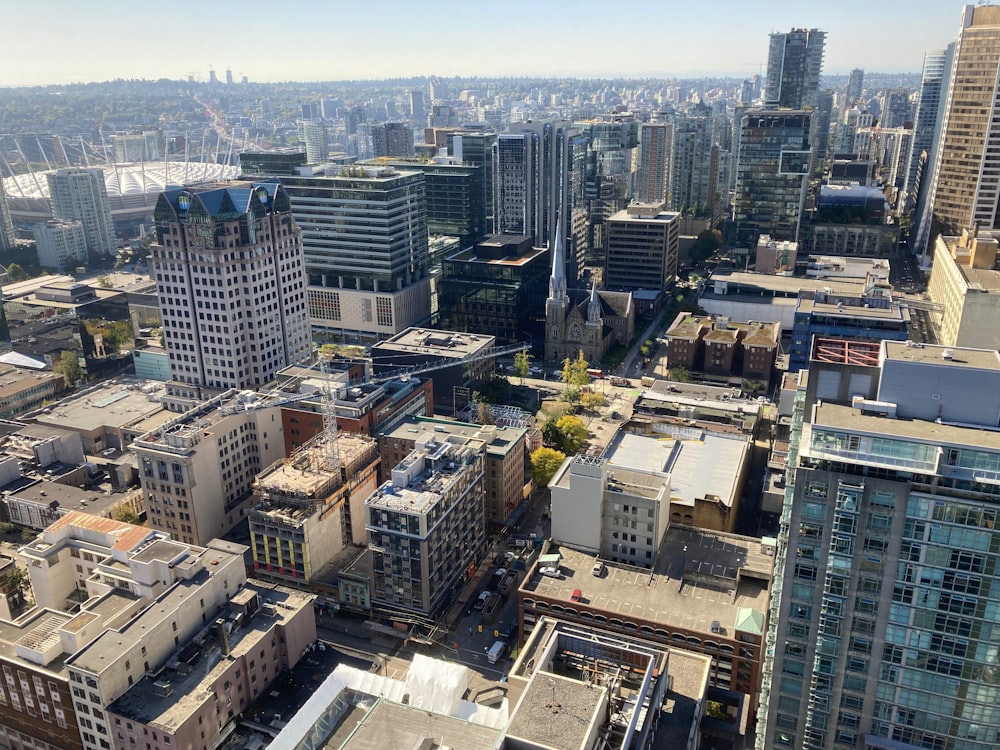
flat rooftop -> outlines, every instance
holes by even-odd
[[[452,332],[426,328],[409,328],[392,337],[373,346],[373,350],[385,351],[393,350],[424,354],[431,354],[442,357],[457,358],[494,346],[495,337],[491,335]]]
[[[157,394],[143,392],[142,387],[156,388],[158,394],[163,385],[154,381],[116,379],[60,401],[44,412],[36,415],[35,421],[40,424],[49,424],[59,427],[65,427],[84,432],[95,431],[105,427],[115,429],[123,428],[164,410],[160,402],[151,398]]]
[[[706,283],[705,290],[706,295],[714,295],[715,284],[726,284],[729,288],[724,296],[742,293],[749,295],[763,291],[789,297],[798,297],[801,290],[820,291],[828,290],[836,294],[860,295],[865,287],[865,277],[829,275],[822,278],[774,275],[729,269],[716,269]]]
[[[388,439],[404,439],[416,441],[421,435],[430,432],[458,436],[486,441],[487,454],[505,455],[528,433],[526,428],[496,426],[492,431],[486,426],[433,417],[411,417],[398,424],[391,432],[381,434]],[[488,440],[489,435],[493,435],[492,439]]]
[[[682,527],[670,527],[657,554],[653,571],[610,562],[605,563],[607,571],[603,577],[592,576],[594,557],[563,546],[552,545],[548,552],[561,554],[560,568],[562,579],[541,575],[535,567],[520,587],[519,594],[523,599],[533,599],[535,595],[570,604],[570,595],[578,588],[583,593],[580,606],[615,617],[633,617],[703,633],[712,638],[711,623],[717,619],[722,625],[722,637],[733,638],[738,611],[743,607],[766,613],[769,599],[769,583],[775,558],[762,553],[760,539]],[[734,594],[726,588],[735,584],[740,570],[751,571],[767,580],[746,576],[739,580]],[[686,573],[693,574],[680,586],[681,578]],[[718,585],[707,584],[714,578],[718,580]]]
[[[736,499],[739,469],[749,451],[749,440],[743,435],[731,437],[705,430],[691,429],[690,433],[677,438],[641,435],[623,431],[616,432],[604,455],[610,463],[610,469],[619,477],[618,467],[670,475],[670,498],[693,504],[695,500],[713,495],[729,506]]]
[[[538,257],[548,252],[548,247],[533,247],[527,252],[516,255],[507,255],[497,258],[492,258],[477,254],[476,249],[466,249],[448,256],[446,260],[490,265],[519,267],[528,265]]]
[[[18,500],[43,506],[50,506],[54,503],[59,508],[65,511],[78,510],[96,516],[102,516],[123,500],[124,495],[118,494],[105,495],[101,490],[86,490],[73,486],[42,480],[12,492],[9,499],[13,501]]]
[[[971,368],[994,371],[1000,370],[1000,354],[995,350],[951,347],[929,344],[917,344],[893,341],[882,341],[885,361],[904,361],[925,363],[953,369],[967,369]],[[943,356],[950,352],[950,357]]]
[[[606,702],[608,701],[607,689],[568,677],[547,672],[535,675],[524,692],[507,730],[507,734],[513,738],[528,741],[539,747],[554,750],[578,750],[590,733],[587,729],[603,722]]]
[[[269,471],[260,475],[257,480],[257,486],[262,492],[269,491],[278,495],[274,499],[280,500],[280,493],[299,494],[308,499],[321,499],[321,495],[332,492],[342,484],[339,473],[333,473],[328,464],[328,443],[324,434],[304,446],[292,456],[283,461]],[[376,452],[376,442],[365,435],[343,432],[338,434],[336,442],[337,459],[340,465],[346,467],[354,466],[368,454],[374,459]]]
[[[799,302],[797,310],[801,312],[833,318],[873,320],[883,322],[894,321],[902,325],[908,324],[910,318],[908,305],[900,305],[897,301],[892,301],[888,307],[872,307],[852,304],[842,305],[835,302],[818,302],[814,299],[802,298]]]
[[[26,390],[47,382],[61,380],[62,376],[54,372],[22,371],[12,366],[0,365],[0,403]]]
[[[340,744],[323,744],[324,750],[385,750],[389,748],[411,749],[426,748],[452,748],[466,750],[490,750],[498,745],[503,734],[500,730],[472,723],[466,720],[380,699],[360,720],[345,741]],[[426,744],[429,738],[433,738],[433,744]]]
[[[711,664],[711,657],[679,649],[670,648],[669,653],[668,670],[671,680],[658,728],[657,734],[658,742],[665,748],[678,748],[685,747],[698,709],[698,704],[706,695],[710,680]]]

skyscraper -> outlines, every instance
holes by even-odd
[[[948,234],[957,234],[977,221],[983,228],[1000,228],[997,203],[1000,196],[1000,152],[995,145],[1000,139],[1000,125],[995,116],[996,101],[1000,93],[1000,6],[974,7],[968,4],[963,11],[961,32],[955,44],[954,58],[933,180],[933,217]]]
[[[945,98],[954,47],[953,43],[943,50],[935,50],[925,53],[914,123],[913,134],[904,185],[905,195],[903,205],[906,209],[914,207],[917,199],[918,175],[927,175],[929,170],[927,165],[932,164],[937,149]],[[925,186],[922,195],[927,195],[926,182],[920,181]],[[913,226],[920,226],[920,220],[915,218]]]
[[[874,342],[816,338],[807,376],[800,376],[794,402],[780,535],[777,544],[756,746],[760,750],[786,747],[807,750],[917,748],[992,749],[1000,736],[1000,707],[997,702],[997,615],[1000,599],[995,573],[999,562],[997,479],[1000,474],[1000,358],[995,350],[963,349],[890,341]]]
[[[846,101],[847,105],[852,105],[861,98],[863,90],[864,69],[856,68],[851,70],[846,90]]]
[[[303,120],[300,124],[302,139],[305,143],[307,163],[318,164],[327,161],[329,154],[328,132],[324,123],[313,120]]]
[[[755,247],[758,235],[767,234],[777,240],[797,241],[800,219],[804,207],[809,177],[812,166],[812,128],[815,111],[754,109],[745,113],[741,120],[734,212],[736,239],[740,247]]]
[[[413,129],[406,123],[400,122],[389,122],[372,126],[372,136],[374,157],[407,157],[413,155],[414,149]]]
[[[692,210],[698,207],[709,210],[714,209],[718,196],[718,165],[719,151],[716,135],[715,121],[708,108],[698,104],[686,113],[677,116],[673,122],[672,154],[670,161],[669,204],[671,209],[677,211],[683,207]]]
[[[637,201],[643,203],[666,203],[668,199],[668,177],[670,170],[670,161],[673,124],[669,122],[654,122],[641,125],[639,143],[638,172],[636,182],[635,196]]]
[[[173,381],[220,390],[260,387],[272,380],[276,372],[289,364],[309,362],[311,345],[301,233],[292,215],[288,195],[276,179],[170,189],[160,195],[155,209],[156,241],[151,250],[150,273],[156,279],[165,342]]]
[[[102,169],[68,168],[47,174],[47,178],[54,219],[80,221],[83,226],[88,252],[92,258],[115,255],[116,249],[114,229],[107,192],[104,173]]]
[[[15,243],[15,236],[6,195],[3,187],[2,180],[0,180],[0,251],[12,249]]]
[[[817,29],[793,29],[787,33],[771,33],[764,97],[764,106],[769,107],[799,108],[816,106],[823,60],[826,33]]]

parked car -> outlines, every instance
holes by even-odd
[[[540,567],[538,572],[542,575],[551,577],[556,578],[561,578],[561,574],[558,567],[550,566]]]

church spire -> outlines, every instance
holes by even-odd
[[[565,274],[564,237],[562,212],[560,211],[554,237],[550,244],[552,259],[552,267],[549,285],[549,299],[561,301],[566,298],[567,286]]]
[[[596,280],[592,284],[589,305],[588,303],[587,323],[593,325],[600,324],[601,320],[601,303],[597,293]]]

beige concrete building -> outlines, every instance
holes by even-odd
[[[251,507],[253,482],[261,471],[285,456],[280,408],[253,393],[230,390],[176,417],[134,441],[132,447],[139,460],[139,472],[150,527],[175,535],[183,542],[199,545],[225,534],[244,518]]]
[[[486,443],[486,513],[488,522],[495,526],[503,525],[524,499],[526,485],[530,478],[526,473],[525,466],[527,429],[518,427],[500,427],[493,425],[478,425],[437,418],[415,417],[403,422],[390,432],[384,433],[379,437],[379,451],[386,466],[395,466],[411,452],[423,434],[434,433],[440,436],[451,435],[482,440]]]
[[[938,323],[937,341],[946,346],[953,346],[994,349],[1000,348],[1000,326],[996,325],[1000,317],[1000,272],[994,270],[997,257],[999,233],[971,233],[966,228],[959,237],[941,235],[937,239],[934,250],[934,262],[927,291],[931,299],[942,307],[940,315],[931,318]]]
[[[379,458],[376,442],[367,436],[341,433],[332,443],[324,434],[316,437],[285,461],[269,468],[258,477],[255,483],[256,503],[249,516],[255,575],[266,580],[273,580],[304,587],[349,544],[367,545],[364,503],[378,487]]]

